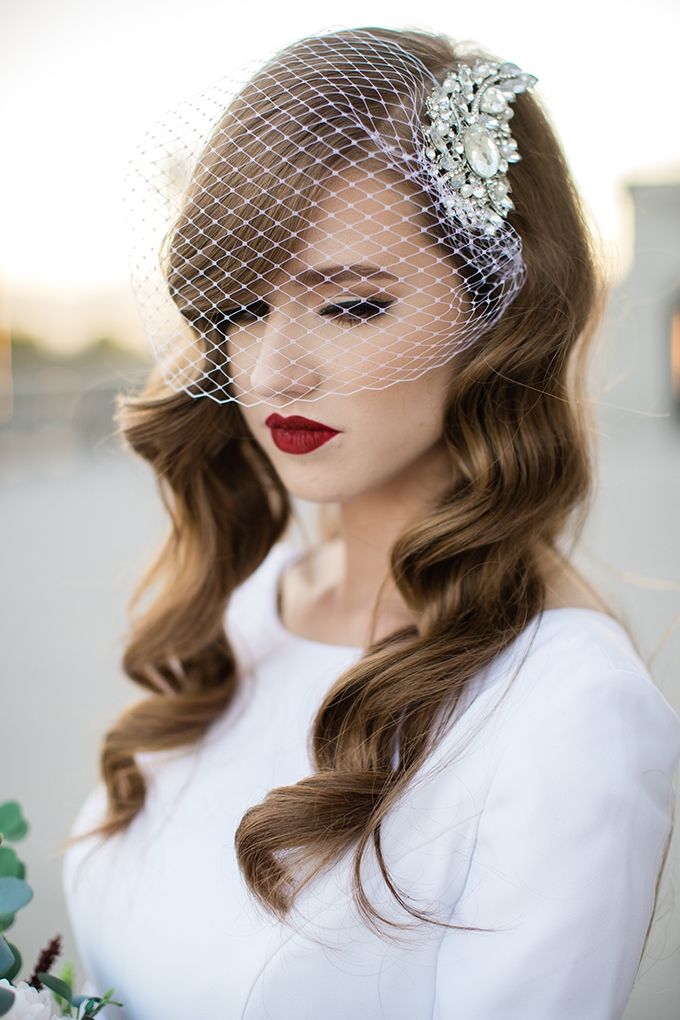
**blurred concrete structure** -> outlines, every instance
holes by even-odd
[[[626,186],[632,205],[633,257],[631,270],[621,285],[611,291],[599,346],[599,366],[597,373],[608,391],[603,400],[621,407],[601,406],[602,420],[633,425],[636,413],[663,414],[680,423],[680,391],[674,391],[673,366],[676,373],[676,387],[680,381],[680,364],[672,365],[672,335],[674,316],[680,313],[680,183],[648,184],[632,182]]]
[[[18,344],[10,413],[0,430],[0,486],[2,521],[2,676],[3,732],[0,744],[0,799],[20,799],[33,829],[19,848],[36,896],[7,935],[25,951],[24,976],[32,967],[39,951],[57,931],[65,936],[62,959],[77,959],[62,899],[58,849],[82,800],[97,778],[100,737],[122,707],[144,695],[123,676],[119,663],[125,639],[127,598],[164,536],[166,525],[150,469],[118,447],[112,416],[115,394],[121,387],[133,389],[148,367],[102,343],[97,350],[63,362]],[[597,501],[575,560],[630,626],[661,692],[680,713],[680,544],[678,534],[680,495],[680,418],[671,378],[671,325],[680,279],[680,184],[629,187],[634,205],[635,251],[631,274],[610,296],[593,363],[591,391],[596,402],[599,455]],[[655,923],[625,1020],[676,1020],[680,1012],[680,901],[680,834],[675,831]],[[300,518],[309,524],[315,508],[298,504]]]

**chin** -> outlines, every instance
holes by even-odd
[[[331,468],[322,470],[309,465],[308,470],[308,477],[304,477],[304,472],[300,472],[299,477],[286,477],[286,472],[280,473],[281,481],[290,495],[297,498],[314,504],[343,503],[365,492],[365,487],[358,487],[355,478],[346,485],[342,485],[342,479],[338,479],[338,473]]]
[[[299,485],[294,486],[290,486],[283,482],[288,492],[292,497],[311,503],[318,504],[343,503],[349,498],[346,492],[330,487],[326,489],[320,485],[307,487]]]

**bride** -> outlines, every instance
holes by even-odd
[[[277,54],[228,98],[208,96],[209,128],[184,187],[173,193],[165,162],[150,157],[142,183],[177,200],[155,262],[139,258],[140,288],[157,362],[142,393],[121,398],[118,417],[124,441],[153,468],[170,520],[169,534],[138,591],[122,667],[145,692],[103,735],[99,782],[78,813],[64,861],[64,886],[77,943],[93,990],[112,986],[134,1020],[380,1020],[613,1020],[623,1015],[648,932],[671,827],[680,720],[655,687],[628,631],[570,562],[566,544],[577,540],[593,494],[593,431],[585,396],[585,364],[606,288],[561,146],[525,71],[433,33],[371,27],[338,30],[302,39]],[[294,532],[298,502],[331,513],[331,525],[310,539]]]

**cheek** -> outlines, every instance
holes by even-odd
[[[385,419],[389,420],[395,431],[409,434],[413,433],[433,437],[442,431],[443,419],[453,368],[448,364],[436,368],[432,368],[422,373],[418,379],[407,381],[388,388],[385,392],[389,406],[385,408]]]
[[[366,458],[378,464],[382,458],[386,464],[407,463],[427,450],[441,438],[444,412],[444,395],[448,379],[448,373],[439,373],[441,377],[439,388],[432,385],[434,381],[427,373],[423,380],[388,387],[383,393],[374,392],[375,402],[367,408],[360,421],[352,430],[354,451],[363,449]]]

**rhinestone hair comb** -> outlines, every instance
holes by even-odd
[[[472,67],[464,63],[447,73],[441,85],[435,87],[425,101],[430,124],[423,124],[429,171],[434,177],[443,205],[467,227],[493,235],[514,205],[509,195],[511,188],[506,176],[508,165],[521,159],[508,124],[514,113],[509,105],[517,95],[536,84],[537,76],[521,71],[516,64],[477,60]]]

